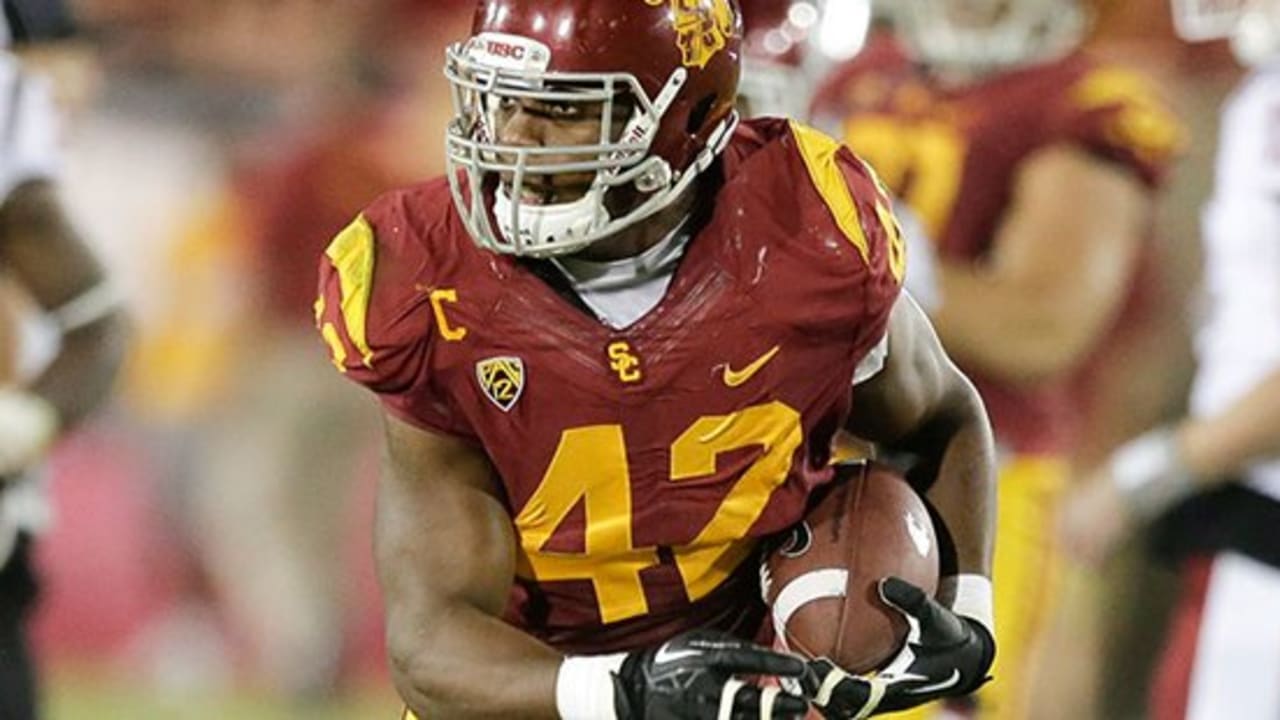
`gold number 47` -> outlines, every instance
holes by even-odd
[[[565,429],[543,480],[514,520],[521,542],[521,574],[543,581],[588,579],[593,583],[602,622],[614,622],[647,613],[648,606],[639,572],[657,563],[656,547],[635,547],[632,538],[633,520],[630,478],[623,427],[613,424]],[[670,481],[678,483],[714,473],[718,454],[759,445],[763,452],[728,491],[713,517],[691,542],[672,549],[690,601],[700,599],[724,581],[750,553],[755,541],[745,536],[765,508],[774,490],[786,481],[795,451],[803,440],[799,413],[785,404],[774,400],[726,415],[700,417],[673,442],[670,449]],[[583,553],[546,551],[545,547],[579,500],[583,503],[586,515]]]

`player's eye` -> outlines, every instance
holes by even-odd
[[[562,119],[570,119],[579,117],[581,114],[581,109],[578,104],[567,102],[554,102],[545,104],[544,111],[553,118]]]

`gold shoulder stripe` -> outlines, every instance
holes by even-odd
[[[321,333],[324,340],[330,349],[331,355],[331,360],[340,373],[346,374],[347,370],[345,363],[347,356],[347,352],[333,323],[327,322],[321,326]]]
[[[1126,102],[1134,102],[1159,105],[1159,99],[1150,83],[1137,73],[1122,68],[1102,67],[1087,73],[1076,86],[1073,91],[1073,97],[1077,104],[1086,109],[1094,109]]]
[[[329,322],[325,322],[323,318],[326,308],[326,298],[322,295],[316,299],[313,306],[315,315],[316,326],[330,350],[331,360],[340,373],[346,373],[345,360],[347,354],[335,327]]]
[[[907,264],[907,257],[904,237],[900,226],[896,218],[884,200],[877,200],[875,210],[881,225],[885,228],[889,238],[889,268],[894,279],[900,284],[904,281]]]
[[[374,237],[372,228],[362,214],[334,238],[325,252],[339,275],[341,296],[340,310],[351,342],[360,354],[364,366],[372,368],[373,354],[367,339],[367,318],[371,292],[374,263]]]
[[[1121,108],[1113,130],[1119,140],[1126,143],[1150,159],[1170,156],[1181,152],[1186,144],[1186,133],[1180,122],[1159,96],[1154,86],[1141,75],[1125,69],[1104,67],[1087,74],[1075,87],[1072,95],[1076,104],[1084,110],[1095,110],[1111,106]]]
[[[886,232],[889,240],[889,266],[892,274],[897,282],[902,283],[905,276],[907,259],[906,254],[905,241],[899,221],[890,209],[892,194],[874,169],[864,159],[856,158],[866,173],[872,180],[879,195],[875,204],[875,211],[880,224]]]
[[[864,262],[869,262],[869,252],[868,241],[862,230],[860,215],[851,192],[837,163],[836,156],[842,146],[839,142],[820,132],[795,121],[790,121],[791,130],[797,139],[801,154],[811,179],[847,240],[857,248]]]

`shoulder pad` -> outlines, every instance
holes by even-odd
[[[315,304],[316,325],[329,348],[334,365],[346,376],[380,393],[402,393],[421,376],[434,332],[430,280],[433,259],[428,240],[410,218],[406,209],[407,192],[401,191],[380,198],[336,236],[325,251],[320,263],[319,296]]]
[[[855,338],[865,350],[881,339],[891,310],[901,290],[906,268],[904,239],[892,209],[890,198],[871,168],[853,154],[849,148],[821,132],[796,122],[790,123],[788,139],[799,167],[787,174],[793,185],[783,192],[794,201],[778,204],[778,212],[794,213],[793,237],[785,241],[789,254],[805,266],[799,303],[813,310],[808,316],[839,334]]]
[[[1187,144],[1186,130],[1152,83],[1140,74],[1114,65],[1095,65],[1085,70],[1067,92],[1064,125],[1067,133],[1091,151],[1130,166],[1147,184],[1157,184]]]
[[[871,168],[843,144],[821,132],[792,120],[791,131],[813,189],[822,206],[843,239],[854,247],[863,264],[876,276],[886,276],[895,284],[901,284],[905,271],[906,257],[901,230],[893,213],[889,193]]]

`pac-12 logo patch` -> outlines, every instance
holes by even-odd
[[[525,383],[525,371],[522,359],[511,356],[499,356],[482,360],[476,363],[476,376],[480,387],[488,399],[505,412],[509,411],[519,399]]]

